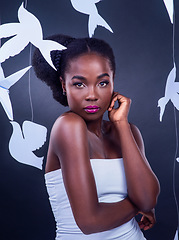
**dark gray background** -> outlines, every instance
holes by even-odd
[[[172,27],[166,9],[162,0],[104,0],[96,4],[99,12],[112,28],[114,32],[113,34],[101,26],[96,29],[94,37],[103,39],[110,43],[115,53],[117,65],[117,72],[115,80],[115,89],[128,97],[132,98],[132,105],[129,117],[131,122],[137,125],[143,135],[148,159],[161,184],[161,192],[156,209],[157,223],[154,228],[144,233],[148,240],[173,240],[177,226],[177,215],[173,192],[173,170],[176,145],[174,114],[172,102],[167,104],[162,123],[159,122],[159,109],[157,105],[158,99],[164,96],[165,85],[167,77],[172,67]],[[12,127],[1,105],[0,106],[0,194],[0,240],[53,240],[55,235],[55,224],[48,200],[43,177],[44,171],[19,163],[10,156],[8,148],[9,139],[12,133]],[[28,0],[27,10],[32,13],[40,20],[45,37],[55,33],[61,33],[71,35],[75,37],[84,37],[88,36],[87,26],[88,22],[88,16],[75,11],[72,6],[70,0]],[[56,118],[66,109],[53,100],[49,88],[39,81],[31,69],[31,92],[33,105],[34,121],[48,128],[48,140],[51,127]],[[32,120],[29,97],[28,78],[28,73],[9,90],[14,113],[14,120],[21,124],[25,120]],[[6,76],[29,65],[30,46],[28,45],[19,55],[9,59],[2,65]],[[17,13],[21,0],[0,0],[0,16],[2,24],[10,22],[18,22]],[[175,1],[176,18],[175,41],[175,57],[177,67],[179,60],[179,29],[178,24],[179,2]],[[176,163],[176,169],[175,174],[177,198],[179,201],[179,163]],[[48,141],[36,154],[40,156],[47,154]],[[176,110],[177,126],[179,114]]]

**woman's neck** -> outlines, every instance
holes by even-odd
[[[99,119],[95,121],[90,121],[86,122],[88,130],[92,133],[93,133],[98,137],[102,137],[103,133],[103,126],[104,128],[103,123],[102,117],[101,119]]]

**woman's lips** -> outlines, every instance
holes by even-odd
[[[87,106],[83,109],[88,113],[94,113],[98,112],[100,108],[99,107],[95,105],[90,105],[92,106]]]

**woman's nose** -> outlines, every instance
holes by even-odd
[[[98,99],[97,94],[94,88],[95,87],[92,87],[88,89],[88,92],[86,96],[86,100],[89,101],[97,101]]]

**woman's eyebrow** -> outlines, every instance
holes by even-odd
[[[71,80],[76,79],[84,81],[86,81],[86,78],[80,75],[77,75],[73,76]],[[100,74],[97,78],[98,79],[100,79],[107,76],[108,77],[110,77],[108,73],[104,73]]]
[[[82,76],[78,75],[74,75],[76,76],[73,76],[71,80],[76,79],[85,81],[83,80],[86,80],[86,78]]]
[[[110,77],[108,73],[102,73],[104,74],[100,74],[97,78],[99,79],[107,76],[108,77]]]

